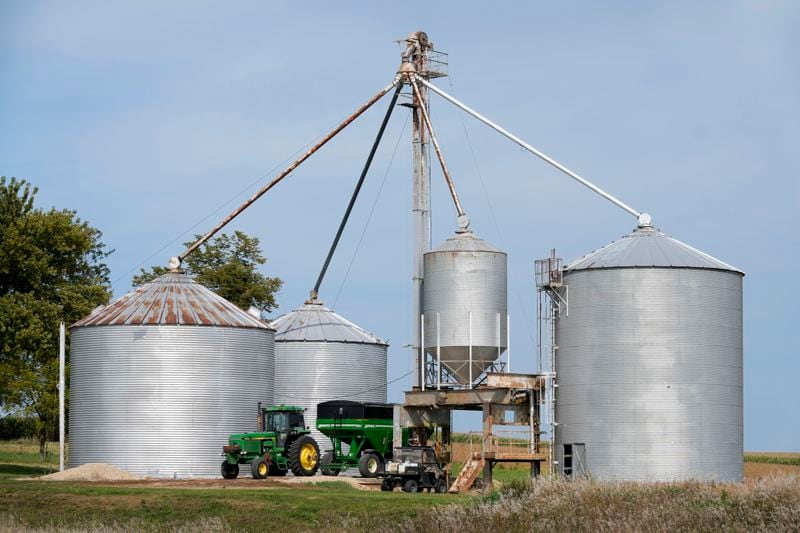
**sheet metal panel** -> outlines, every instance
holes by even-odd
[[[237,306],[196,282],[184,273],[176,272],[169,272],[152,281],[130,292],[106,306],[94,310],[91,314],[77,322],[72,326],[177,325],[226,326],[232,327],[265,329],[269,327],[262,321],[241,310]]]
[[[569,314],[556,320],[556,368],[558,384],[556,404],[557,437],[556,456],[561,461],[562,443],[585,443],[585,463],[592,476],[601,480],[639,480],[662,481],[691,479],[739,482],[743,474],[743,410],[742,276],[739,272],[685,268],[612,268],[565,271],[563,281],[569,288]]]
[[[430,354],[436,357],[437,337],[437,312],[439,316],[439,329],[442,363],[464,383],[469,383],[469,351],[470,337],[469,316],[472,312],[473,380],[498,358],[498,340],[503,353],[507,347],[507,255],[470,233],[461,233],[424,255],[423,312],[425,316],[425,349]],[[498,312],[500,316],[499,331],[497,320]]]
[[[717,270],[727,270],[743,273],[739,270],[652,227],[646,226],[637,228],[631,233],[566,265],[565,270],[637,267],[656,267],[693,268]]]
[[[157,477],[218,477],[221,461],[220,452],[230,433],[256,430],[257,402],[273,402],[274,362],[274,331],[265,328],[176,326],[93,326],[71,328],[69,447],[69,467],[95,462],[108,463],[138,475]]]
[[[277,340],[275,351],[275,402],[279,404],[298,405],[306,408],[305,419],[322,451],[332,448],[329,438],[316,430],[316,409],[318,403],[338,399],[384,403],[387,399],[387,346],[383,344],[317,341],[287,341]]]
[[[276,339],[283,341],[302,341],[306,340],[374,344],[387,344],[382,340],[324,306],[320,301],[306,302],[304,306],[277,318],[271,324],[276,330]]]

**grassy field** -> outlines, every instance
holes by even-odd
[[[384,517],[390,523],[399,523],[433,507],[446,504],[467,504],[477,499],[473,496],[391,493],[360,491],[343,482],[332,481],[314,485],[285,486],[276,481],[254,482],[242,488],[204,488],[200,491],[190,481],[179,487],[160,488],[141,482],[92,483],[88,482],[49,482],[17,479],[21,477],[38,476],[57,469],[58,456],[45,463],[40,461],[35,443],[17,442],[0,442],[0,531],[15,531],[27,528],[95,530],[159,531],[168,530],[241,531],[330,529],[335,530],[356,528],[372,514]]]
[[[734,530],[800,530],[800,467],[782,464],[748,463],[745,468],[756,467],[762,473],[741,484],[720,485],[697,483],[657,484],[567,482],[549,478],[528,484],[526,469],[495,468],[498,491],[486,497],[360,491],[338,480],[315,485],[284,485],[272,479],[265,481],[243,480],[237,484],[201,483],[192,481],[165,483],[145,481],[105,483],[75,482],[44,482],[17,478],[43,475],[57,466],[57,456],[41,462],[35,444],[0,442],[0,532],[51,530],[140,531],[261,531],[265,530],[392,531],[478,531],[577,530],[581,531],[730,529]],[[749,456],[793,459],[800,454],[758,454]]]
[[[786,452],[749,452],[745,454],[745,462],[754,463],[776,464],[785,465],[800,466],[800,453]]]
[[[41,460],[38,451],[38,444],[28,441],[0,441],[0,481],[27,476],[38,476],[50,473],[58,470],[59,463],[58,454],[58,443],[49,443],[46,462]]]

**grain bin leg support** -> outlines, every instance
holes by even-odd
[[[483,403],[483,423],[482,446],[482,456],[485,460],[487,452],[492,449],[493,407],[491,403]],[[493,461],[487,459],[484,464],[483,481],[483,493],[491,493],[493,489],[493,481],[492,477],[493,469]]]

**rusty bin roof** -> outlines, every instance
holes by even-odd
[[[100,307],[70,327],[98,326],[161,325],[180,325],[233,327],[271,329],[266,323],[249,314],[181,272],[169,272],[134,290],[105,306]]]

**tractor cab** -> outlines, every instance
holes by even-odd
[[[279,405],[270,407],[262,408],[261,425],[263,431],[274,434],[277,446],[281,447],[285,446],[287,440],[291,435],[306,431],[303,413],[304,409],[299,407]]]

